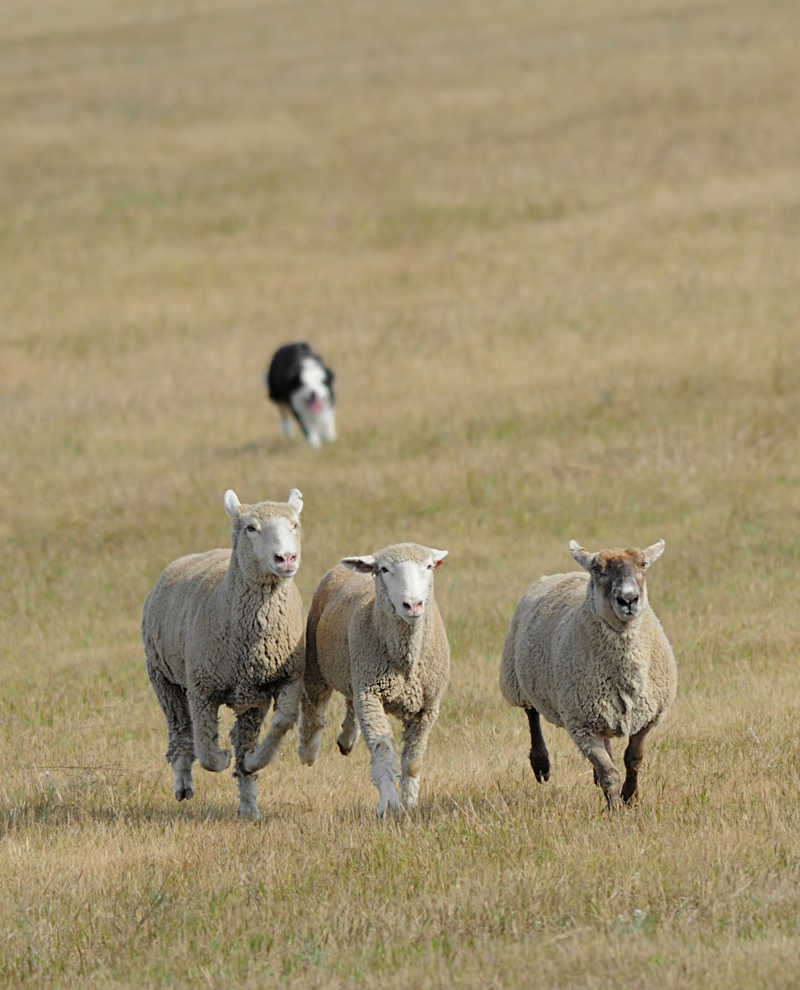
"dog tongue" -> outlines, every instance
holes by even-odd
[[[322,402],[318,397],[314,397],[309,403],[309,407],[313,412],[317,413],[322,410]]]

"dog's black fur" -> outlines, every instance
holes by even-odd
[[[316,363],[320,371],[320,378],[328,394],[320,397],[327,400],[332,412],[335,406],[334,373],[325,363],[321,355],[314,351],[308,343],[303,341],[286,344],[279,347],[273,356],[265,377],[265,381],[269,398],[279,406],[283,419],[287,412],[291,412],[301,429],[306,439],[310,439],[309,426],[299,414],[292,397],[308,384],[302,380],[303,362],[310,360]]]

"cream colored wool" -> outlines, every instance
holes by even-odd
[[[611,760],[609,739],[621,736],[630,737],[625,756],[627,774],[621,797],[629,801],[635,794],[645,735],[667,714],[676,694],[677,672],[673,652],[660,623],[647,600],[644,570],[662,552],[663,542],[647,550],[607,551],[591,556],[572,543],[573,554],[590,572],[548,575],[534,582],[516,607],[504,644],[500,670],[500,689],[509,703],[527,710],[531,731],[531,762],[538,781],[549,779],[549,759],[539,726],[539,713],[555,725],[564,727],[595,769],[595,782],[601,785],[610,807],[616,806],[620,793],[620,776]],[[615,565],[628,567],[638,614],[621,622],[610,606],[610,597],[617,592],[610,575]]]
[[[232,550],[218,549],[182,557],[168,565],[144,603],[142,625],[147,671],[167,721],[168,737],[167,759],[173,767],[177,800],[193,797],[191,763],[196,758],[205,769],[218,772],[228,767],[232,755],[218,746],[218,709],[224,703],[238,714],[231,733],[242,817],[257,818],[255,771],[272,759],[284,734],[296,721],[304,659],[302,602],[295,582],[270,570],[254,550],[254,539],[277,530],[283,543],[295,547],[299,566],[299,518],[303,497],[294,489],[287,503],[264,502],[242,506],[233,492],[226,493],[225,507],[232,519]],[[275,710],[270,728],[261,745],[257,743],[262,722],[274,700]]]
[[[312,601],[307,622],[305,675],[300,718],[298,751],[303,762],[311,764],[317,757],[327,704],[334,688],[347,698],[346,715],[337,741],[341,752],[347,756],[358,738],[360,727],[371,754],[371,776],[379,792],[378,815],[383,815],[387,807],[398,813],[417,804],[422,761],[449,677],[449,648],[444,625],[433,594],[432,580],[421,620],[412,627],[395,612],[379,568],[411,560],[433,571],[446,554],[418,544],[396,544],[374,553],[374,573],[357,573],[340,563],[323,576]],[[387,713],[400,719],[404,728],[401,767],[401,797],[396,792],[396,760]]]

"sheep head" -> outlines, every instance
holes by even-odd
[[[378,551],[373,555],[356,556],[343,558],[341,563],[352,570],[373,575],[376,587],[376,599],[386,611],[391,612],[410,625],[415,625],[423,619],[432,591],[434,573],[449,552],[413,543],[404,543],[390,546]]]
[[[590,575],[590,592],[597,614],[615,628],[626,625],[638,616],[647,607],[647,594],[645,573],[651,564],[662,555],[665,545],[663,539],[643,550],[635,548],[623,549],[608,549],[593,553],[588,552],[575,541],[570,541],[569,548],[572,556]]]
[[[261,585],[276,580],[288,580],[296,574],[299,568],[301,556],[301,539],[300,516],[303,506],[303,495],[296,489],[291,489],[286,503],[264,501],[249,505],[242,504],[233,490],[229,489],[225,493],[223,503],[226,512],[233,522],[232,544],[237,563],[250,584]]]

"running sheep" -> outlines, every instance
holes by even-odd
[[[207,771],[220,772],[229,766],[232,754],[218,745],[218,710],[223,703],[237,714],[231,734],[239,796],[239,817],[257,819],[256,771],[271,762],[285,733],[296,722],[302,679],[304,654],[302,602],[294,578],[300,564],[300,515],[304,504],[300,491],[292,489],[286,503],[264,502],[243,506],[233,490],[226,490],[222,504],[232,523],[232,549],[217,549],[182,557],[169,564],[144,602],[142,632],[148,675],[166,719],[168,736],[167,760],[173,768],[175,798],[180,801],[194,796],[191,764],[196,758]],[[263,720],[274,700],[275,709],[269,730],[259,745],[258,738]]]
[[[659,621],[648,602],[645,572],[663,554],[663,539],[645,549],[605,550],[591,554],[572,540],[568,546],[573,557],[586,571],[546,576],[533,583],[516,607],[503,647],[500,675],[501,692],[510,704],[526,709],[531,737],[530,762],[538,782],[549,780],[550,762],[540,724],[540,714],[555,725],[564,727],[593,766],[595,783],[601,787],[610,810],[635,798],[645,738],[667,713],[676,695],[677,671],[672,650]],[[624,757],[626,772],[624,785],[611,757],[610,738],[628,736]]]
[[[444,626],[433,592],[433,576],[448,552],[409,542],[388,546],[373,555],[346,557],[323,577],[311,602],[306,631],[306,663],[300,712],[298,752],[302,763],[313,764],[318,755],[326,708],[334,688],[346,698],[346,715],[337,741],[341,754],[348,755],[359,737],[359,726],[371,754],[371,778],[379,793],[377,812],[381,818],[388,808],[397,813],[417,805],[422,762],[449,676],[449,648]],[[397,766],[388,713],[400,719],[404,727],[399,796],[396,788]]]

